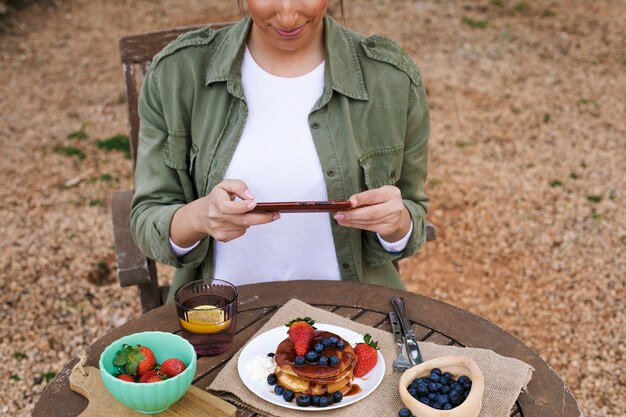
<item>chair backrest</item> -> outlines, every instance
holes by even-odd
[[[220,22],[218,23],[210,23],[203,25],[183,27],[157,31],[124,37],[120,40],[119,44],[125,87],[126,99],[128,111],[131,152],[133,163],[133,170],[135,169],[138,140],[139,126],[138,103],[139,95],[144,77],[150,67],[153,57],[170,42],[182,34],[203,27],[210,27],[215,29],[230,25],[235,22]]]

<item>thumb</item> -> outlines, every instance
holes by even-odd
[[[254,194],[250,191],[248,187],[244,181],[236,179],[226,179],[221,182],[218,186],[228,193],[230,196],[231,200],[234,200],[236,196],[243,200],[254,200],[255,198]]]

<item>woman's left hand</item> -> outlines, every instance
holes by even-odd
[[[335,212],[334,219],[342,226],[362,229],[378,233],[386,242],[395,242],[401,239],[409,232],[411,220],[408,210],[403,203],[400,190],[394,186],[387,185],[382,187],[361,192],[350,197],[351,207],[350,211]]]

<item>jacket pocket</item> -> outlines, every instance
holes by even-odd
[[[174,169],[181,170],[186,170],[190,167],[191,157],[190,146],[191,148],[191,138],[189,137],[169,134],[165,145],[163,149],[163,158],[166,165]]]
[[[364,181],[367,189],[372,189],[381,187],[385,185],[394,185],[398,180],[401,172],[403,159],[403,145],[398,147],[374,150],[366,154],[359,158],[359,162],[364,174]]]

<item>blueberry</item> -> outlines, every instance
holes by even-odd
[[[334,336],[332,336],[328,339],[330,339],[331,345],[336,345],[337,341],[338,343],[338,338]]]
[[[422,378],[418,378],[413,381],[417,383],[419,384],[420,383],[425,383],[429,382],[427,378],[425,377],[420,377]]]
[[[464,375],[461,375],[457,380],[458,383],[462,385],[470,381],[468,377]]]
[[[314,351],[318,353],[318,354],[322,352],[324,348],[324,346],[320,343],[316,343],[314,346]]]
[[[439,382],[440,380],[440,379],[439,375],[433,373],[429,376],[429,380],[433,382]]]
[[[463,399],[466,399],[468,396],[470,392],[471,391],[466,391],[464,392],[463,393]]]
[[[269,385],[274,385],[278,382],[277,377],[275,374],[272,373],[267,376],[267,381]]]
[[[427,385],[428,391],[431,393],[437,392],[437,387],[435,383],[431,382],[430,381]]]
[[[320,402],[320,396],[316,395],[312,395],[314,396],[311,396],[311,405],[315,406],[319,406]]]
[[[449,396],[447,395],[439,395],[436,400],[438,402],[445,405],[445,404],[449,402]]]
[[[470,390],[472,385],[469,381],[462,384],[462,385],[465,390],[468,391]]]
[[[437,395],[436,393],[429,393],[428,395],[427,393],[427,398],[432,402],[436,401]]]
[[[407,408],[401,408],[398,413],[399,417],[409,417],[412,415],[411,411]]]
[[[462,394],[455,390],[454,390],[450,392],[449,397],[449,402],[454,406],[461,404],[463,400]]]
[[[420,397],[419,399],[418,397],[418,401],[426,405],[430,406],[431,404],[430,400],[428,398],[424,397]]]
[[[324,396],[320,396],[319,399],[319,407],[324,407],[328,406],[328,397]]]
[[[430,407],[441,410],[443,407],[442,403],[436,402]]]
[[[280,395],[282,395],[283,394],[285,390],[282,386],[278,385],[277,384],[274,388],[274,390],[275,394]]]
[[[266,355],[269,357],[274,357],[275,355],[275,353],[271,352]]]
[[[343,393],[342,395],[341,391],[336,391],[332,394],[333,396],[335,404],[341,402],[343,398]]]
[[[319,361],[318,361],[321,366],[327,366],[329,363],[329,358],[327,356],[323,355],[319,357]]]
[[[326,396],[328,399],[328,405],[330,405],[334,404],[335,400],[333,396],[331,394],[327,394]]]
[[[300,366],[305,364],[305,360],[306,361],[304,356],[296,356],[296,357],[294,361],[295,364]]]
[[[442,377],[447,379],[450,380],[452,379],[452,374],[448,372],[446,372],[442,374]]]
[[[296,399],[296,404],[301,407],[308,407],[311,403],[311,399],[308,395],[304,394],[300,394]]]
[[[431,371],[431,375],[434,374],[436,374],[438,376],[442,376],[442,372],[441,369],[437,368],[433,368]]]
[[[331,366],[336,367],[339,365],[339,358],[335,355],[333,355],[329,357],[329,362]]]
[[[336,344],[336,348],[340,350],[344,349],[345,345],[345,342],[342,340],[338,340]]]
[[[455,382],[450,385],[450,389],[456,391],[462,391],[463,389],[463,387],[457,382]]]
[[[439,392],[440,392],[443,387],[443,384],[439,383],[435,383],[435,385],[438,393]]]
[[[326,348],[330,347],[331,346],[331,342],[330,339],[326,338],[322,338],[320,341],[321,344]]]
[[[451,410],[453,407],[450,403],[446,403],[443,407],[442,409],[445,410]]]
[[[415,388],[411,388],[406,391],[413,397],[417,397],[418,396],[417,391]]]
[[[428,394],[428,388],[426,384],[422,383],[421,383],[417,385],[417,394],[420,396],[424,396]],[[449,388],[448,389],[449,391]]]
[[[451,390],[449,386],[446,385],[442,386],[442,387],[440,391],[443,394],[448,394],[450,391]]]
[[[318,354],[314,351],[308,351],[305,357],[307,361],[312,363],[317,361],[318,359]]]
[[[291,402],[292,401],[294,397],[294,392],[292,391],[293,390],[285,389],[282,395],[283,399],[287,402]]]

